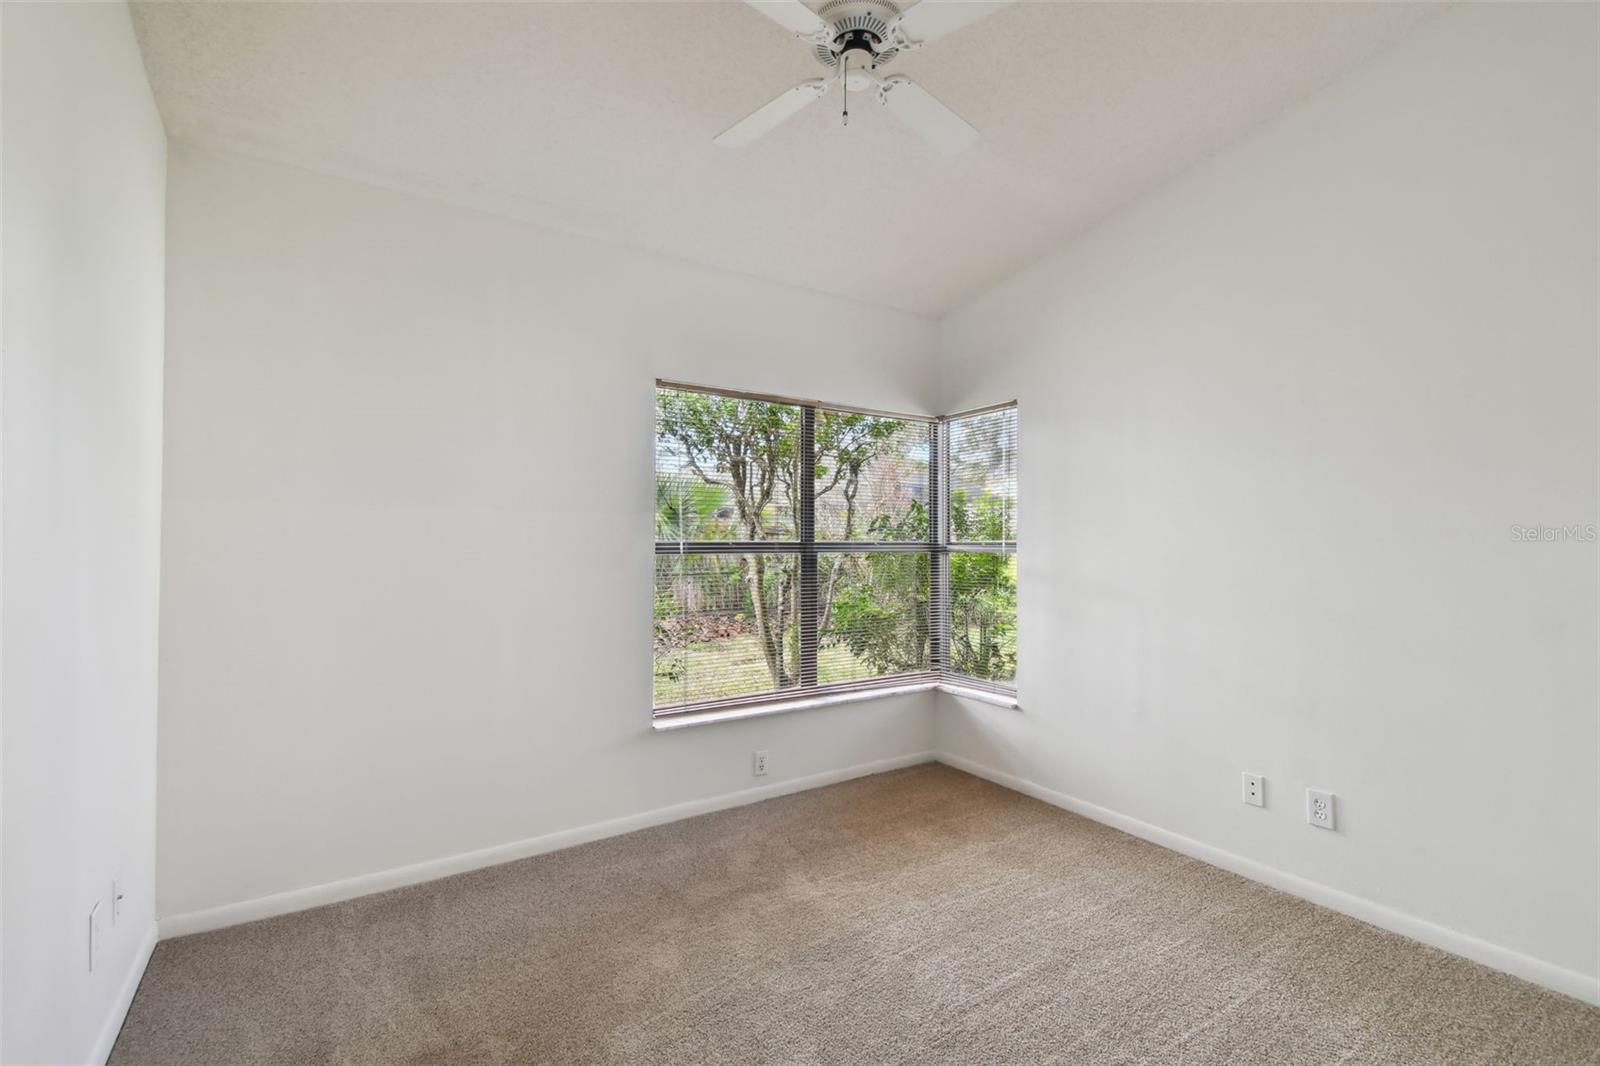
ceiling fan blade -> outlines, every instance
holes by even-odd
[[[825,23],[809,8],[799,0],[743,0],[750,6],[792,32],[802,36],[809,36],[825,28]]]
[[[909,41],[920,44],[940,38],[1011,4],[1014,0],[919,0],[899,21],[899,29]]]
[[[977,141],[980,132],[915,82],[902,75],[894,75],[884,79],[883,105],[899,122],[922,137],[943,154],[953,155],[964,151]]]
[[[714,138],[714,143],[722,147],[735,148],[746,146],[773,130],[826,93],[828,83],[822,79],[814,79],[795,86],[755,111]]]

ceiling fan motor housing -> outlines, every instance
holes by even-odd
[[[842,56],[850,55],[852,68],[858,63],[873,67],[882,66],[896,56],[900,49],[893,37],[891,25],[900,15],[899,7],[887,0],[831,0],[818,11],[818,16],[828,24],[828,29],[816,39],[814,50],[816,58],[825,66],[832,68],[839,66]]]

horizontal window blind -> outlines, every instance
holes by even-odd
[[[816,531],[818,541],[926,542],[929,534],[928,514],[930,427],[927,423],[819,409],[816,418]]]
[[[924,553],[896,552],[826,552],[819,556],[820,641],[819,681],[825,684],[921,675],[929,673],[929,556]]]
[[[774,693],[799,685],[799,556],[792,553],[658,555],[656,560],[654,702],[657,707]]]
[[[1014,405],[953,417],[946,421],[948,498],[945,519],[948,532],[943,588],[947,597],[942,622],[947,650],[942,673],[958,684],[996,692],[1014,692],[1017,655],[1016,635],[1017,617],[1017,410]]]
[[[656,415],[656,539],[683,542],[799,541],[800,537],[798,482],[800,455],[801,407],[792,404],[658,388]]]
[[[953,544],[990,544],[1001,548],[1016,543],[1016,472],[1017,409],[1013,406],[948,419],[949,456],[950,516],[949,540]]]
[[[1004,408],[948,421],[658,382],[656,394],[656,474],[653,706],[658,714],[930,681],[958,671],[966,681],[1005,689],[1015,670],[1015,408]],[[966,539],[951,541],[955,517]]]

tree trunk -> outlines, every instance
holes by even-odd
[[[819,618],[818,633],[819,645],[831,622],[831,607],[844,557],[835,553],[829,573],[829,580],[819,596]],[[859,478],[852,478],[845,488],[846,507],[844,540],[848,541],[854,538],[855,500]]]
[[[780,623],[777,633],[773,633],[773,620],[770,615],[764,593],[765,557],[761,555],[747,555],[745,571],[755,618],[757,636],[774,688],[781,689],[789,686],[784,661],[782,627]]]

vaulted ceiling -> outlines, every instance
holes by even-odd
[[[831,95],[751,147],[732,151],[712,145],[712,136],[785,89],[822,72],[805,45],[741,2],[710,3],[152,3],[136,5],[134,17],[169,136],[443,197],[571,232],[930,316],[943,313],[1390,44],[1428,14],[1426,5],[1338,3],[1016,3],[894,62],[982,131],[978,146],[952,158],[939,155],[863,99],[844,127]]]

